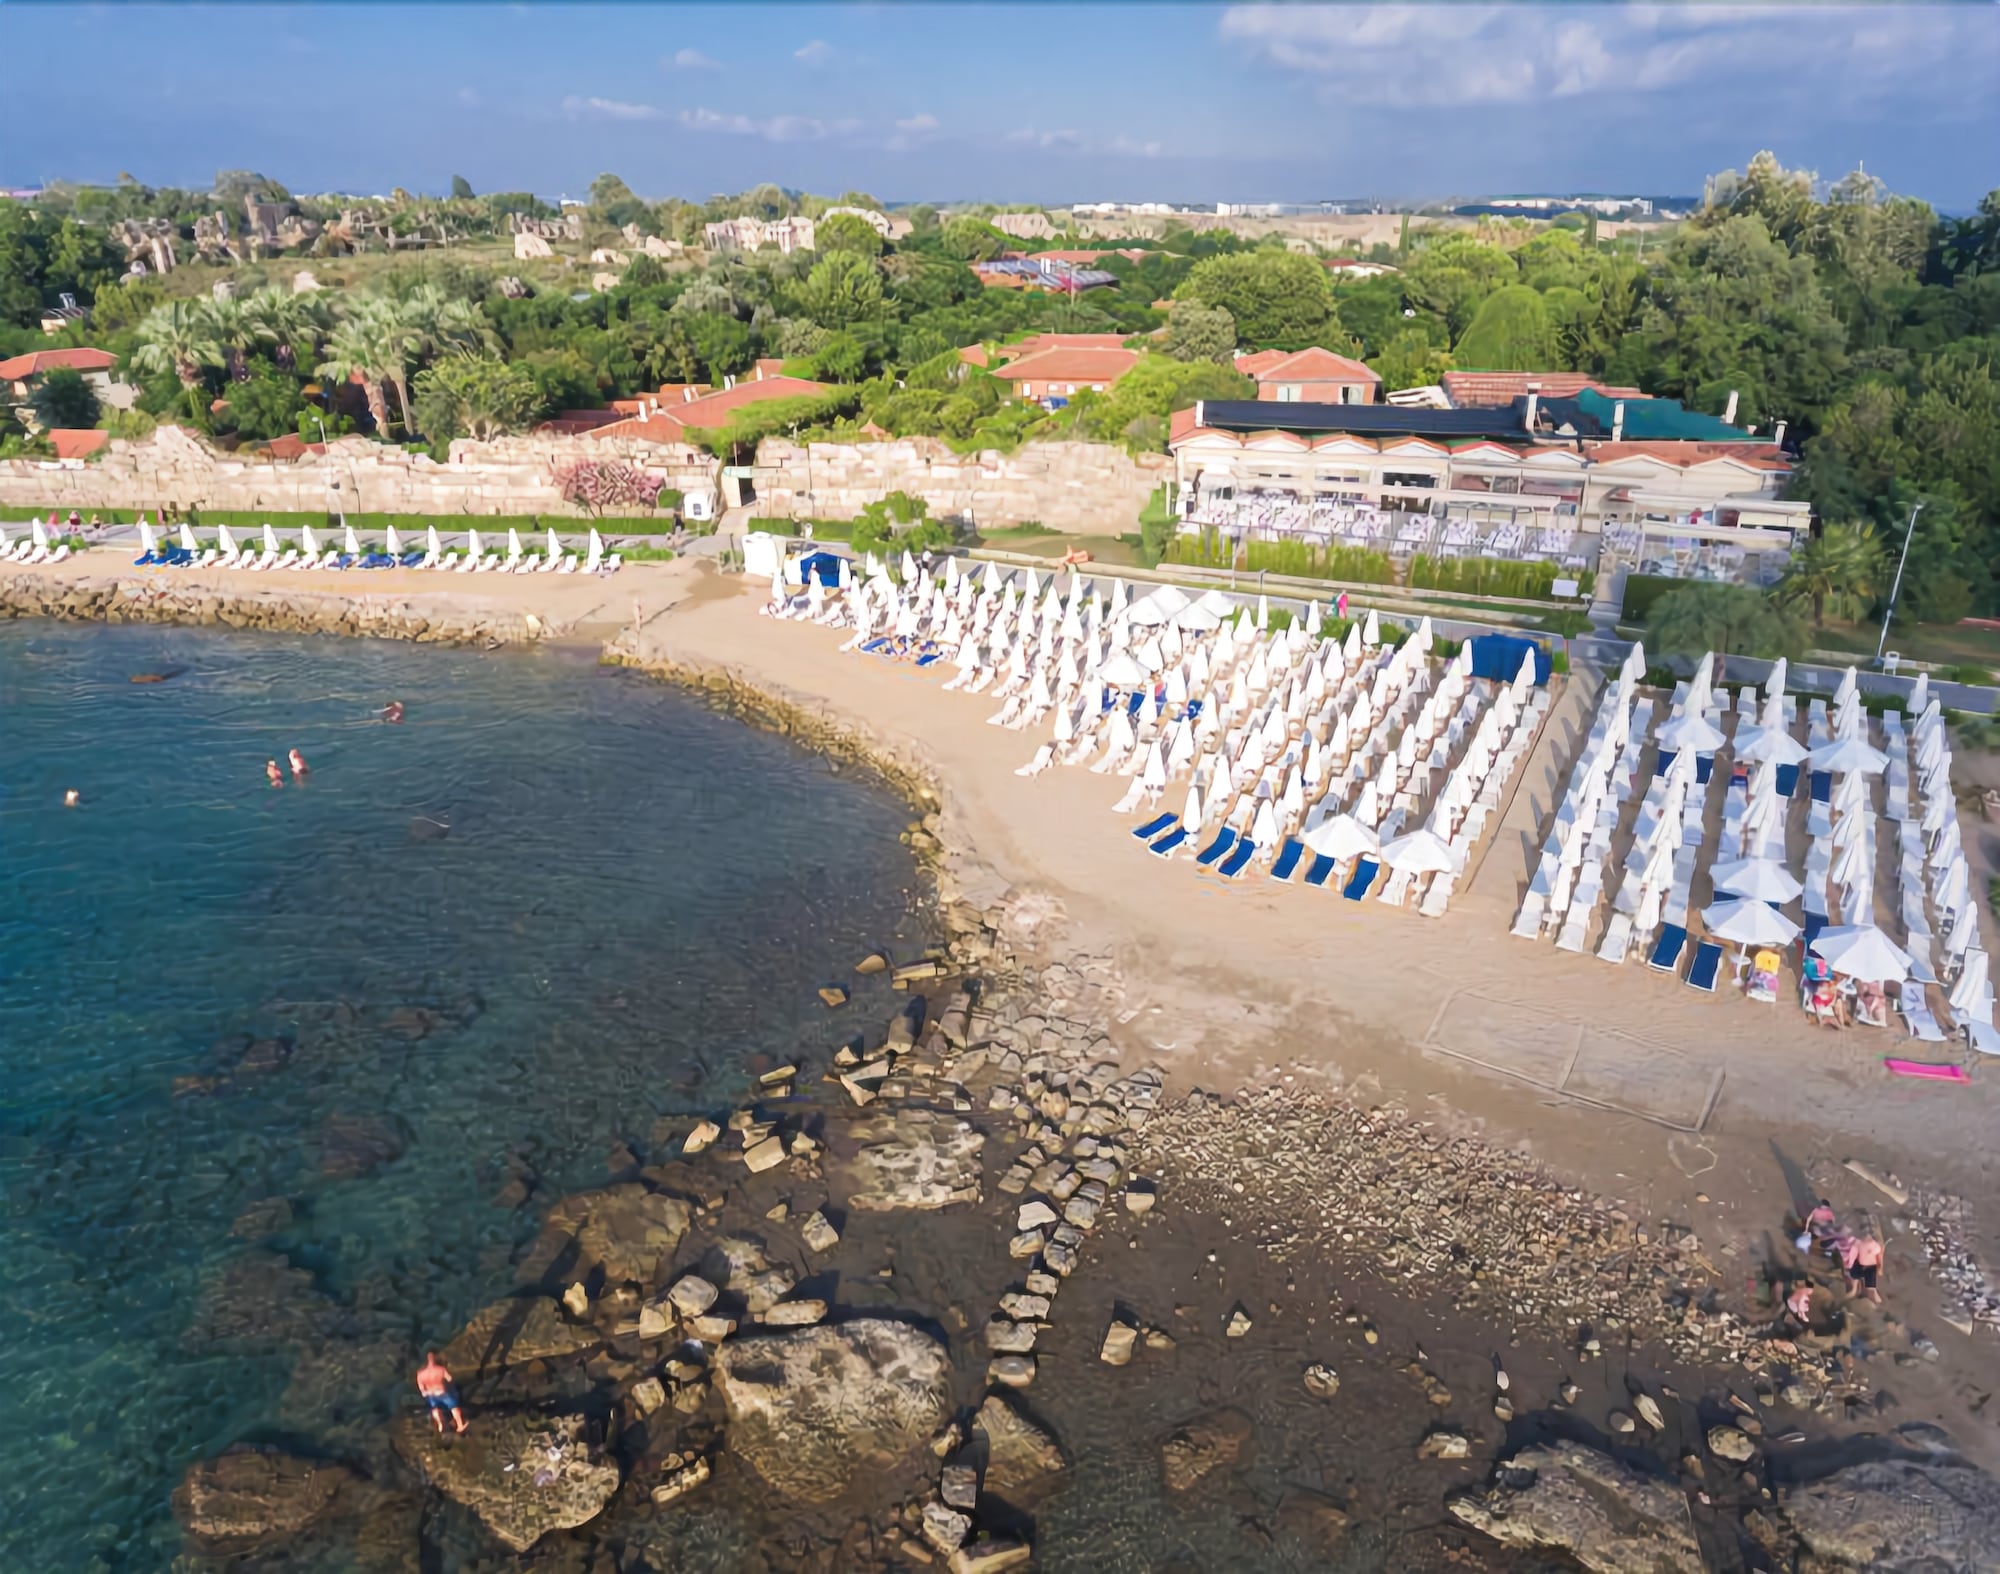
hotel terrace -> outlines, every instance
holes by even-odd
[[[1775,580],[1810,521],[1808,505],[1780,499],[1793,467],[1778,441],[1763,438],[1669,400],[1610,397],[1586,385],[1563,397],[1547,397],[1531,382],[1529,391],[1505,404],[1439,410],[1388,405],[1207,401],[1173,416],[1174,504],[1188,533],[1215,528],[1238,538],[1368,546],[1399,556],[1538,558],[1597,571],[1603,594],[1622,570],[1757,584]]]

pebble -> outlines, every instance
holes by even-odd
[[[988,1381],[1015,1388],[1025,1388],[1032,1383],[1036,1374],[1036,1361],[1030,1356],[1011,1354],[997,1357],[988,1364]]]
[[[1314,1363],[1305,1369],[1302,1379],[1306,1391],[1316,1397],[1326,1399],[1334,1397],[1339,1392],[1340,1378],[1331,1368],[1319,1363]]]
[[[1242,1307],[1238,1306],[1231,1312],[1224,1329],[1226,1337],[1233,1339],[1242,1337],[1250,1331],[1253,1325],[1252,1319]]]

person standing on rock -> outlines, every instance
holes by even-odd
[[[415,1375],[416,1386],[425,1401],[436,1431],[442,1436],[444,1429],[444,1414],[449,1411],[457,1433],[464,1433],[468,1427],[451,1373],[442,1363],[436,1350],[426,1352],[426,1365]]]
[[[1850,1237],[1842,1242],[1840,1252],[1848,1283],[1847,1295],[1851,1298],[1864,1291],[1873,1303],[1881,1304],[1878,1283],[1884,1256],[1884,1246],[1873,1233],[1866,1231],[1856,1237]]]

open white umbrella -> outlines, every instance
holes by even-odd
[[[1796,764],[1805,759],[1809,751],[1804,744],[1792,736],[1781,726],[1759,726],[1740,730],[1736,737],[1733,752],[1736,758],[1747,763]]]
[[[1382,846],[1382,858],[1390,867],[1418,873],[1456,869],[1460,862],[1459,855],[1434,830],[1424,827],[1398,837]]]
[[[1765,902],[1786,902],[1798,896],[1802,889],[1801,883],[1781,864],[1769,859],[1750,858],[1715,864],[1710,871],[1714,889],[1718,892]]]
[[[1857,737],[1836,740],[1810,752],[1807,758],[1812,767],[1838,773],[1860,771],[1879,773],[1887,767],[1887,757]]]
[[[1317,854],[1340,860],[1363,854],[1377,854],[1381,849],[1379,838],[1374,831],[1349,815],[1335,813],[1302,834],[1301,840],[1307,848]]]
[[[1197,602],[1173,615],[1170,621],[1171,626],[1190,633],[1212,633],[1221,627],[1221,618],[1201,603]]]
[[[1676,751],[1692,751],[1697,754],[1711,753],[1725,743],[1724,735],[1698,710],[1690,708],[1684,714],[1665,723],[1658,729],[1657,740],[1661,748]]]
[[[1746,945],[1787,945],[1799,932],[1799,926],[1764,901],[1745,898],[1716,902],[1702,911],[1703,924],[1710,938]]]
[[[1809,947],[1836,971],[1871,982],[1899,982],[1907,977],[1911,964],[1907,954],[1872,924],[1824,928]]]
[[[1120,688],[1130,688],[1145,684],[1149,681],[1150,671],[1131,651],[1119,650],[1107,659],[1099,669],[1098,676],[1104,682]]]

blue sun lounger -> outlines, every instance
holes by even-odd
[[[1676,971],[1688,940],[1688,935],[1684,926],[1669,924],[1663,927],[1648,959],[1648,967],[1654,970],[1672,973]]]
[[[1256,843],[1245,837],[1238,840],[1234,849],[1222,863],[1219,872],[1226,877],[1234,878],[1240,875],[1248,864],[1256,851]]]
[[[1163,857],[1170,856],[1189,839],[1190,834],[1184,826],[1176,826],[1170,832],[1149,844],[1148,851]]]
[[[1272,879],[1289,882],[1307,850],[1302,842],[1294,838],[1287,841],[1280,851],[1272,869]]]
[[[1371,857],[1363,856],[1357,860],[1355,869],[1342,892],[1344,899],[1357,902],[1364,898],[1380,871],[1381,865]]]
[[[1656,763],[1655,774],[1656,778],[1664,778],[1676,757],[1678,751],[1662,749],[1658,753]]]
[[[1803,948],[1809,950],[1827,924],[1825,915],[1806,912],[1801,942]]]
[[[1139,714],[1146,700],[1146,694],[1142,691],[1135,691],[1130,697],[1127,707],[1128,716],[1136,718]]]
[[[1313,863],[1305,876],[1307,885],[1318,888],[1324,887],[1337,866],[1337,861],[1328,855],[1316,854]]]
[[[880,636],[864,643],[860,648],[863,653],[877,654],[893,645],[893,636]]]
[[[1800,774],[1800,766],[1793,764],[1780,764],[1776,770],[1776,791],[1778,796],[1790,800],[1796,791]]]
[[[1714,755],[1697,755],[1696,772],[1696,783],[1705,785],[1711,780],[1714,766]]]
[[[1810,796],[1813,803],[1830,804],[1832,785],[1832,773],[1824,770],[1813,770],[1810,776]]]
[[[1167,828],[1178,820],[1179,816],[1173,813],[1164,813],[1143,825],[1133,828],[1132,835],[1137,838],[1149,841],[1161,835]]]
[[[926,668],[943,658],[942,653],[930,652],[917,658],[915,664],[919,669]]]
[[[1205,867],[1212,866],[1231,850],[1237,839],[1236,832],[1224,826],[1219,832],[1214,841],[1197,856],[1197,863]]]
[[[1723,956],[1723,947],[1713,942],[1702,942],[1698,947],[1685,980],[1688,985],[1704,992],[1714,993]]]

